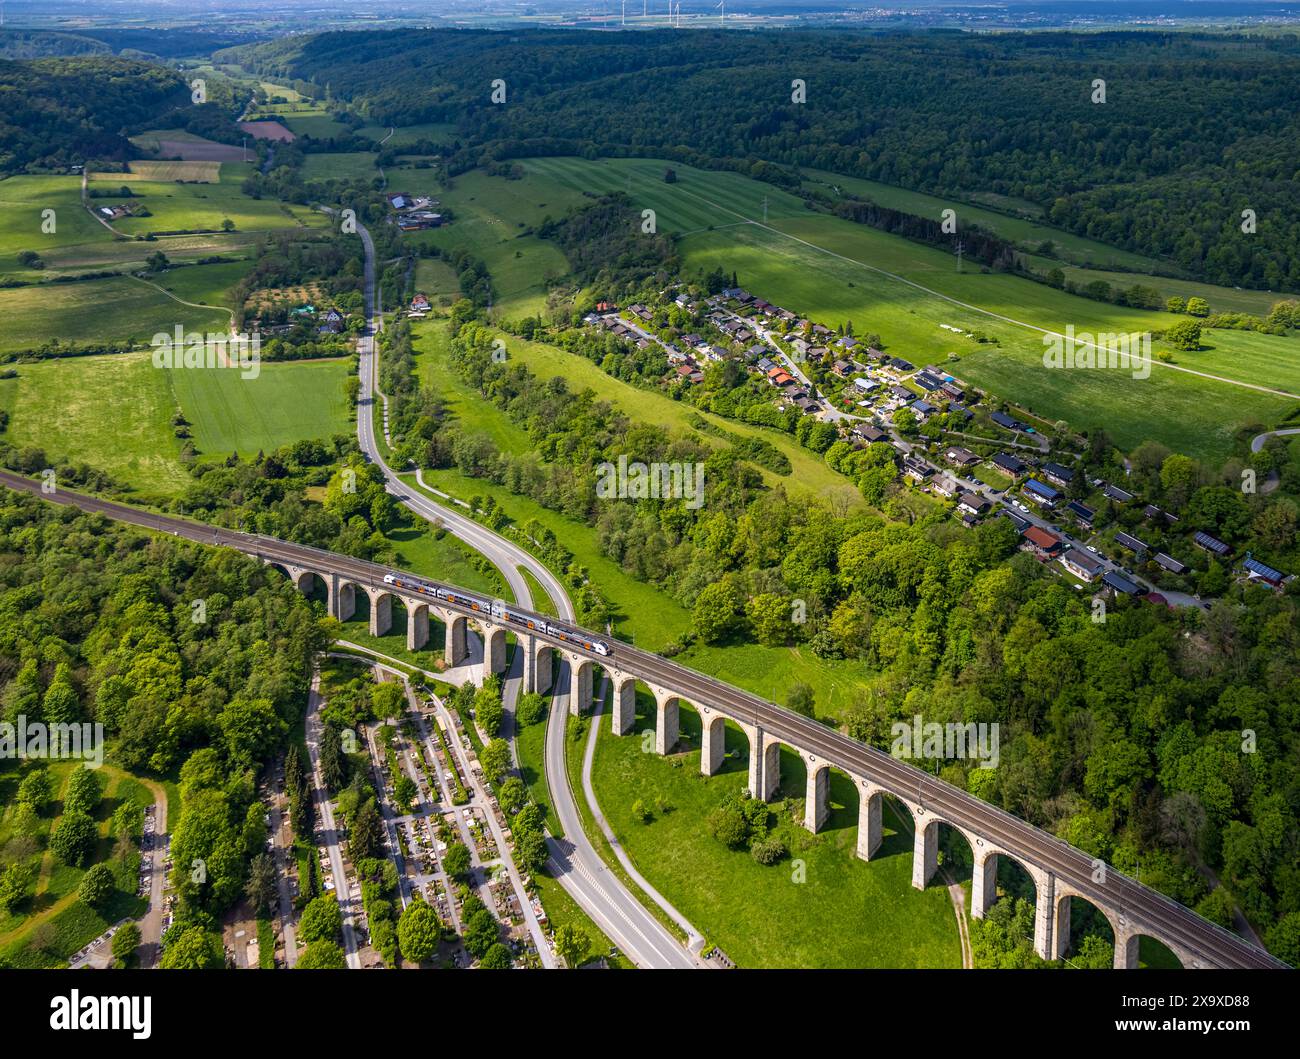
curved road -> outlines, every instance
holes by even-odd
[[[589,916],[636,965],[649,968],[690,968],[700,966],[696,960],[605,864],[586,834],[565,766],[567,711],[557,708],[553,698],[546,736],[546,768],[552,800],[565,837],[548,839],[553,874]],[[527,569],[546,590],[562,619],[573,622],[576,614],[564,586],[548,567],[524,549],[471,519],[433,501],[405,484],[386,462],[375,434],[373,410],[377,390],[378,362],[375,343],[383,322],[377,295],[374,241],[367,229],[358,221],[357,226],[365,251],[365,296],[368,327],[358,342],[361,387],[358,396],[357,416],[359,444],[366,457],[383,473],[386,490],[411,511],[430,521],[435,521],[488,558],[503,573],[517,602],[531,609],[531,593],[520,569]],[[556,690],[566,686],[561,678]]]

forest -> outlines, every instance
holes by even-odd
[[[137,154],[123,130],[136,126],[143,127],[189,101],[189,91],[179,73],[145,61],[97,56],[89,56],[17,62],[0,61],[0,174],[18,172],[30,167],[51,168],[83,163],[90,158],[122,161]]]
[[[762,178],[790,180],[779,167],[809,166],[942,195],[989,193],[1034,204],[1054,225],[1162,260],[1170,267],[1215,283],[1300,290],[1300,222],[1289,208],[1300,196],[1291,145],[1300,126],[1300,43],[1293,36],[1239,37],[1189,33],[1007,34],[1002,35],[662,32],[429,32],[324,34],[245,46],[221,53],[267,75],[312,80],[382,123],[456,122],[462,147],[450,170],[540,153],[663,156],[698,166],[734,168]],[[489,82],[498,76],[508,85],[505,105],[491,103]],[[1255,232],[1242,231],[1244,209],[1255,211]],[[796,79],[803,82],[807,102],[792,102]],[[1104,102],[1096,102],[1096,81],[1104,81]]]
[[[243,891],[250,859],[265,843],[264,809],[256,802],[254,781],[260,767],[279,749],[304,707],[312,658],[328,643],[327,629],[309,602],[282,577],[245,556],[146,534],[7,490],[0,497],[0,666],[5,683],[0,709],[4,721],[97,722],[105,726],[109,762],[136,774],[179,779],[184,805],[172,839],[181,898],[168,947],[170,959],[179,960],[188,952],[217,965],[222,964],[218,917]],[[6,761],[0,769],[0,799],[9,805],[21,781],[43,770],[43,763]],[[0,855],[6,871],[16,857],[41,856],[38,848],[8,844]],[[46,959],[40,951],[6,953],[19,966],[39,965]],[[208,866],[201,882],[188,869],[196,857]],[[57,856],[74,859],[77,851],[55,847]],[[32,834],[41,834],[40,820],[32,820]]]

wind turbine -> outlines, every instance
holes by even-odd
[[[626,0],[622,0],[621,26],[626,26]]]
[[[721,9],[721,20],[720,18],[721,25],[725,27],[725,0],[720,0],[720,2],[717,6]]]

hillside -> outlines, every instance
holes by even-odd
[[[1122,33],[995,36],[675,33],[658,31],[597,35],[565,31],[503,33],[431,30],[324,34],[232,49],[222,54],[266,75],[313,81],[385,124],[455,121],[467,148],[452,160],[453,171],[492,158],[550,154],[638,154],[742,171],[791,186],[794,176],[758,162],[808,166],[937,194],[1015,202],[1072,232],[1144,254],[1213,283],[1273,289],[1300,290],[1300,261],[1290,252],[1300,238],[1300,222],[1286,209],[1300,194],[1291,145],[1300,126],[1300,44],[1293,40],[1185,34]],[[506,81],[507,105],[491,103],[491,81]],[[1257,231],[1242,232],[1242,209],[1255,210]],[[791,102],[795,80],[803,80],[807,102]],[[1105,103],[1092,101],[1097,80],[1106,81]]]
[[[182,78],[174,72],[144,61],[98,56],[81,56],[20,62],[0,61],[0,173],[18,172],[30,166],[49,168],[81,163],[89,158],[122,160],[134,154],[123,130],[153,121],[190,98]]]

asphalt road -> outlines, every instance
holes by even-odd
[[[920,770],[798,714],[657,655],[619,643],[610,662],[625,674],[674,690],[689,702],[707,704],[762,730],[767,735],[810,752],[857,777],[868,779],[1047,871],[1090,900],[1109,907],[1167,943],[1176,945],[1207,965],[1228,968],[1285,966],[1271,955],[1159,893],[1109,868],[1102,883],[1094,882],[1093,858],[1054,836]],[[362,585],[380,586],[387,567],[301,545],[148,512],[62,489],[44,498],[159,532],[210,544],[228,546],[268,560],[339,574]],[[0,484],[40,496],[42,483],[0,471]],[[598,877],[570,864],[570,875],[594,885]],[[537,632],[538,639],[560,647],[562,642]],[[614,932],[623,933],[616,917],[606,916]],[[650,916],[635,900],[633,912]],[[442,601],[450,609],[467,609]]]
[[[628,958],[642,968],[688,968],[701,966],[696,960],[605,864],[583,829],[575,794],[567,781],[565,762],[565,712],[552,700],[546,740],[546,770],[553,806],[564,831],[564,839],[548,838],[552,873],[571,896]],[[384,474],[387,491],[411,511],[432,522],[436,522],[487,557],[503,573],[515,599],[524,607],[532,607],[532,595],[520,569],[527,569],[545,589],[562,619],[572,622],[576,614],[564,586],[548,568],[526,550],[458,512],[439,505],[402,481],[385,461],[374,430],[373,404],[376,399],[378,362],[373,343],[383,324],[375,282],[375,250],[370,232],[358,222],[358,232],[365,248],[365,280],[368,333],[359,339],[358,437],[363,454]],[[518,683],[513,681],[506,690],[512,701],[517,694]],[[567,687],[562,671],[556,690]]]

